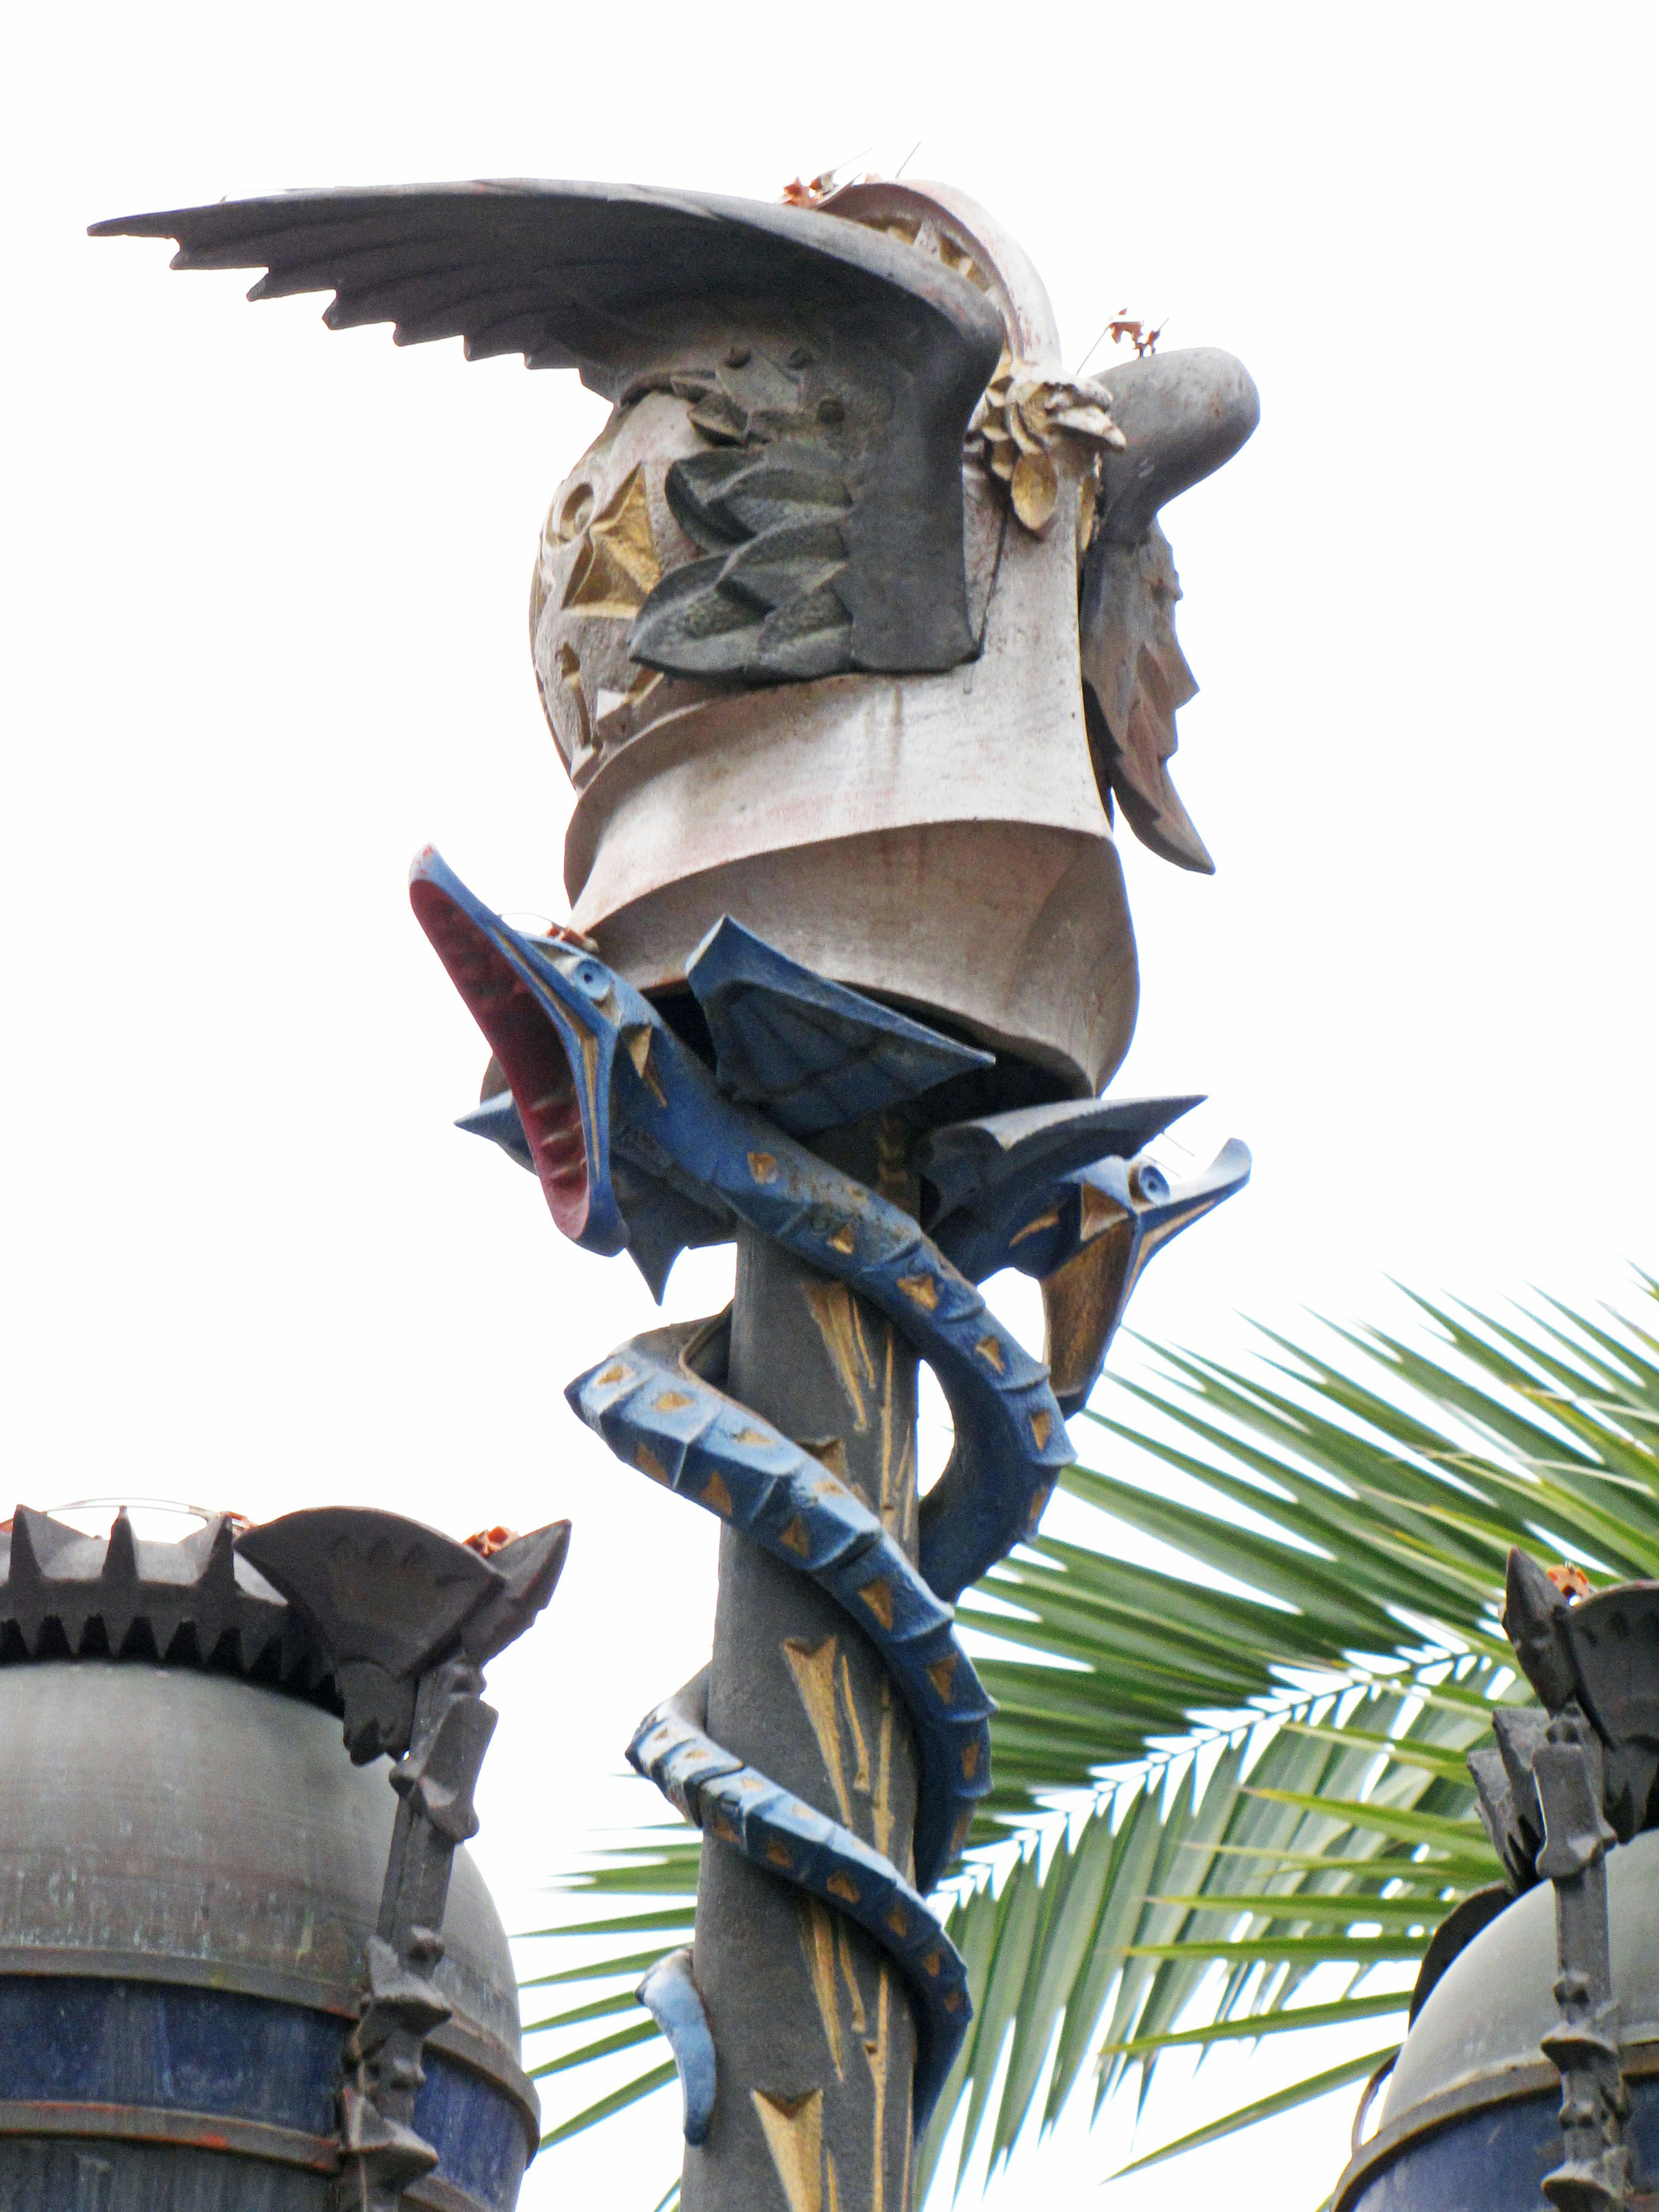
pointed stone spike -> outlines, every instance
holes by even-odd
[[[180,1546],[195,1571],[187,1601],[198,1641],[204,1657],[212,1651],[227,1632],[239,1627],[240,1616],[235,1569],[235,1525],[228,1515],[215,1516]]]
[[[15,1597],[17,1592],[37,1589],[44,1577],[28,1525],[32,1516],[29,1509],[19,1504],[15,1509],[11,1529],[7,1590]]]
[[[199,1589],[228,1603],[234,1603],[236,1591],[235,1558],[235,1525],[228,1516],[216,1516],[191,1540],[192,1548],[200,1547],[203,1561],[197,1579]]]
[[[1522,1669],[1547,1711],[1555,1714],[1573,1697],[1577,1685],[1575,1671],[1565,1630],[1567,1601],[1540,1565],[1517,1547],[1508,1553],[1505,1605],[1502,1622]]]
[[[14,1589],[39,1589],[57,1558],[70,1547],[89,1541],[71,1528],[46,1515],[20,1504],[15,1510],[13,1521],[9,1583]]]
[[[489,1562],[505,1584],[500,1595],[475,1615],[463,1631],[463,1644],[476,1664],[485,1665],[526,1630],[550,1600],[562,1572],[568,1551],[571,1523],[562,1521],[550,1524],[502,1547]]]
[[[124,1505],[118,1511],[109,1534],[100,1579],[123,1589],[135,1588],[140,1577],[136,1539],[128,1510]]]
[[[208,1517],[202,1527],[178,1540],[176,1549],[180,1558],[189,1566],[189,1581],[198,1585],[204,1580],[211,1566],[214,1547],[227,1516],[215,1515]]]

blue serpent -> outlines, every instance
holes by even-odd
[[[962,1849],[989,1779],[989,1701],[953,1628],[957,1596],[1035,1529],[1070,1450],[1063,1419],[1085,1399],[1140,1267],[1159,1244],[1243,1183],[1249,1156],[1231,1144],[1206,1176],[1173,1193],[1152,1164],[1125,1157],[1194,1101],[1088,1102],[995,1115],[931,1133],[917,1151],[934,1202],[928,1226],[818,1157],[794,1133],[831,1127],[989,1060],[809,972],[726,922],[688,966],[693,988],[714,1012],[715,1067],[677,1034],[656,1007],[568,931],[526,937],[483,906],[428,848],[410,871],[416,914],[491,1047],[507,1087],[463,1123],[495,1139],[538,1176],[557,1227],[586,1250],[633,1253],[658,1295],[679,1249],[730,1238],[744,1224],[884,1313],[939,1380],[956,1431],[947,1468],[921,1502],[916,1565],[849,1483],[723,1390],[728,1317],[639,1335],[568,1387],[569,1403],[623,1462],[719,1517],[827,1591],[879,1652],[912,1722],[920,1765],[914,1881],[859,1838],[725,1751],[706,1734],[706,1673],[652,1711],[636,1730],[629,1755],[692,1823],[854,1920],[895,1961],[918,2023],[914,2124],[922,2129],[972,2018],[964,1965],[925,1896]],[[738,985],[759,994],[774,1022],[799,1017],[815,1046],[828,1029],[848,1048],[836,1067],[766,1085],[771,1114],[732,1097],[742,1027],[720,1018]],[[641,1988],[675,2051],[692,2141],[706,2134],[714,2094],[713,2043],[682,1954]],[[991,1315],[975,1280],[1012,1263],[1042,1280],[1060,1388]]]

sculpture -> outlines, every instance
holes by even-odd
[[[1592,1589],[1581,1571],[1547,1570],[1518,1548],[1509,1553],[1503,1626],[1538,1705],[1492,1707],[1493,1742],[1467,1754],[1482,1820],[1506,1878],[1468,1894],[1447,1915],[1425,1954],[1376,2133],[1360,2144],[1334,2197],[1340,2212],[1379,2212],[1388,2205],[1457,2200],[1483,2211],[1539,2196],[1566,2212],[1636,2212],[1651,2203],[1653,2148],[1659,2141],[1655,2030],[1659,1956],[1653,1941],[1652,1886],[1659,1834],[1659,1583],[1634,1581]],[[1554,2116],[1544,2100],[1559,2085]]]
[[[21,1504],[0,1529],[0,1688],[6,1788],[0,1814],[0,2010],[7,2027],[0,2104],[0,2198],[18,2212],[41,2212],[94,2195],[112,2212],[226,2212],[256,2203],[292,2212],[511,2212],[539,2127],[535,2088],[523,2072],[510,1950],[478,1871],[459,1850],[477,1829],[471,1793],[494,1725],[480,1668],[526,1630],[549,1600],[566,1554],[568,1522],[498,1543],[465,1545],[392,1513],[340,1509],[301,1511],[259,1527],[218,1514],[178,1543],[138,1540],[125,1508],[104,1540]]]
[[[1152,354],[1092,382],[1066,377],[1042,286],[1018,246],[949,188],[865,181],[807,208],[598,185],[491,185],[289,196],[103,223],[98,232],[175,238],[180,267],[265,267],[252,297],[331,289],[331,326],[392,319],[400,343],[459,334],[471,356],[519,349],[532,367],[573,365],[614,404],[607,427],[555,495],[535,566],[531,635],[544,710],[579,795],[565,850],[573,923],[532,939],[501,922],[428,850],[411,872],[414,909],[492,1047],[480,1106],[462,1121],[537,1174],[557,1226],[590,1251],[630,1251],[656,1295],[684,1248],[736,1239],[739,1288],[729,1315],[635,1340],[570,1388],[571,1404],[629,1463],[722,1518],[720,1610],[711,1668],[642,1723],[629,1754],[708,1834],[695,1946],[641,1990],[676,2051],[685,2100],[686,2207],[908,2205],[910,2143],[969,2018],[963,1973],[924,1894],[962,1846],[988,1775],[987,1703],[951,1626],[954,1597],[1036,1524],[1133,1283],[1152,1252],[1247,1179],[1242,1146],[1174,1191],[1143,1149],[1194,1099],[1097,1101],[1127,1047],[1137,1000],[1133,946],[1112,828],[1116,805],[1152,848],[1188,868],[1211,862],[1169,779],[1175,712],[1194,689],[1174,635],[1177,583],[1158,512],[1231,454],[1255,424],[1255,387],[1225,355]],[[1012,1265],[1043,1285],[1047,1369],[994,1322],[976,1285]],[[947,1473],[920,1498],[914,1443],[916,1360],[939,1375],[957,1428]]]

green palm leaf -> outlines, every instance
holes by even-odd
[[[1417,1297],[1424,1341],[1350,1327],[1305,1343],[1263,1333],[1264,1355],[1248,1367],[1162,1348],[1152,1379],[1105,1385],[1085,1431],[1111,1449],[1110,1471],[1079,1464],[1063,1480],[1098,1532],[1077,1541],[1041,1535],[963,1596],[961,1618],[1000,1640],[980,1670],[994,1697],[994,1793],[984,1806],[949,1926],[967,1961],[976,2019],[918,2152],[919,2205],[954,2139],[957,2190],[976,2157],[1006,2160],[1032,2120],[1046,2131],[1090,2077],[1097,2111],[1135,2075],[1141,2102],[1163,2052],[1403,2015],[1413,1968],[1435,1925],[1462,1894],[1498,1876],[1463,1765],[1466,1751],[1487,1735],[1493,1701],[1522,1696],[1497,1617],[1510,1546],[1578,1559],[1606,1577],[1659,1575],[1659,1339],[1632,1319],[1547,1301],[1503,1316]],[[583,1999],[537,2022],[534,2071],[551,2081],[652,2041],[631,1984],[690,1930],[698,1839],[653,1830],[570,1881],[571,1910],[537,1934],[582,1954],[525,1984]],[[1385,2052],[1322,2070],[1137,2160],[1133,2172],[1364,2078]],[[660,2063],[556,2124],[550,2145],[624,2109],[673,2079]],[[1123,1558],[1126,1528],[1170,1546],[1187,1566],[1148,1570]],[[579,1914],[609,1900],[638,1906],[585,1923]]]

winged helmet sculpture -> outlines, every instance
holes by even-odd
[[[556,493],[537,555],[532,643],[544,707],[579,796],[565,854],[574,921],[635,984],[673,995],[690,951],[725,913],[817,970],[945,1018],[1036,1071],[1048,1093],[1098,1089],[1127,1049],[1136,1002],[1134,950],[1109,822],[1115,803],[1151,848],[1188,868],[1212,866],[1169,778],[1176,709],[1195,689],[1174,635],[1177,583],[1158,510],[1233,453],[1255,425],[1255,388],[1231,357],[1206,350],[1155,356],[1083,384],[1065,376],[1047,295],[1020,248],[948,187],[858,184],[811,208],[616,185],[515,181],[289,194],[118,219],[94,232],[176,240],[176,268],[264,268],[253,300],[327,290],[330,328],[389,321],[400,344],[459,336],[470,360],[518,351],[532,368],[573,368],[613,405],[605,429]]]

